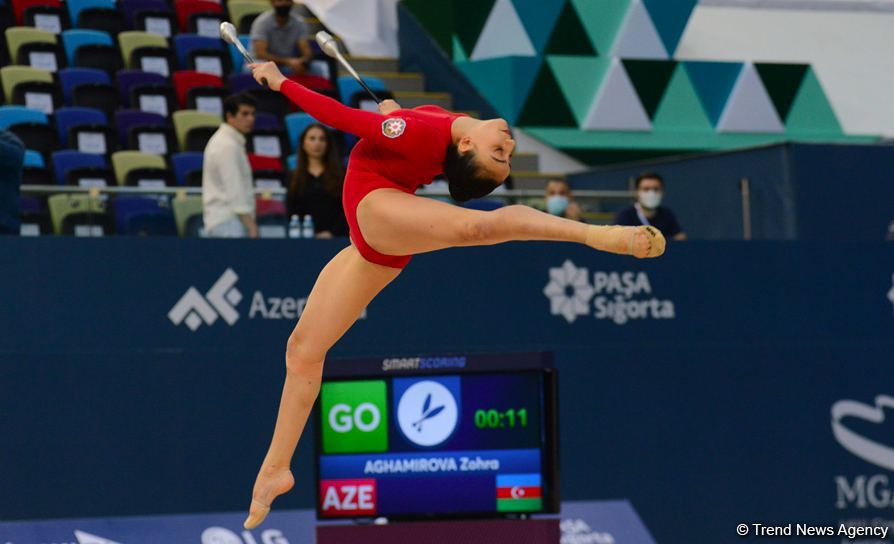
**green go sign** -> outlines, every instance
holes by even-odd
[[[386,383],[380,380],[371,381],[337,382],[324,383],[321,390],[322,426],[322,448],[324,453],[384,452],[388,448]]]

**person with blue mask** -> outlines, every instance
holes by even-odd
[[[661,176],[654,172],[646,172],[639,175],[636,180],[635,185],[637,200],[635,204],[618,212],[614,222],[619,225],[631,226],[650,225],[660,230],[667,238],[680,241],[686,239],[686,235],[683,231],[674,213],[667,207],[662,205],[664,193],[664,182]]]
[[[545,206],[548,213],[571,220],[585,222],[582,218],[582,210],[578,203],[574,201],[569,183],[561,179],[552,179],[547,182],[545,189]]]

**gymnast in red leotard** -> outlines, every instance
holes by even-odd
[[[255,482],[246,528],[257,527],[269,512],[273,500],[294,486],[289,464],[319,391],[325,354],[350,327],[379,292],[400,274],[412,255],[453,247],[489,245],[511,241],[542,240],[582,243],[599,250],[645,258],[661,256],[666,245],[663,235],[653,227],[594,226],[557,217],[522,205],[506,206],[490,212],[477,211],[414,195],[415,191],[443,172],[447,178],[451,196],[459,202],[487,195],[508,177],[515,144],[505,119],[478,120],[429,105],[406,111],[390,99],[381,104],[377,113],[350,108],[284,78],[274,63],[251,64],[256,81],[266,80],[270,89],[281,92],[319,122],[362,138],[351,153],[342,199],[350,229],[351,244],[335,256],[320,272],[300,318],[286,345],[286,377],[272,440]]]

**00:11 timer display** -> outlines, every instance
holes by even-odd
[[[527,427],[528,419],[527,410],[523,408],[518,410],[512,409],[501,411],[494,409],[485,410],[481,409],[476,411],[474,415],[475,426],[480,429],[491,429],[504,428]]]

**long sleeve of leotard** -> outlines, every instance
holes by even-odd
[[[280,92],[318,121],[334,128],[372,141],[377,145],[384,146],[399,152],[418,152],[419,146],[432,143],[443,137],[437,129],[429,124],[412,118],[403,118],[399,116],[387,116],[369,111],[351,108],[333,99],[310,90],[294,81],[288,80],[282,83]],[[403,121],[403,128],[399,120],[395,125],[386,126],[389,120],[396,119]]]

